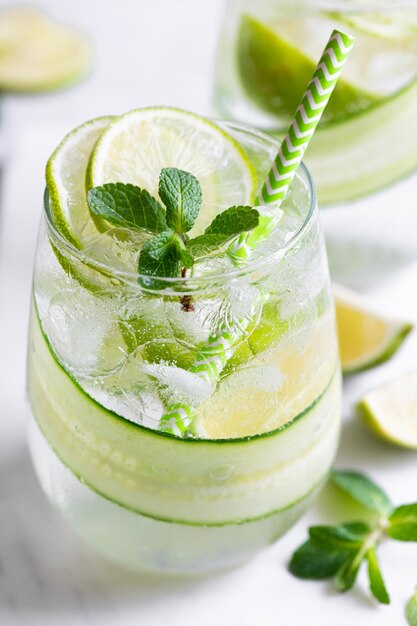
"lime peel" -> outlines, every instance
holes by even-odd
[[[383,385],[369,392],[358,403],[356,407],[359,416],[372,432],[384,440],[402,447],[417,450],[417,371],[413,371],[393,381]]]
[[[88,209],[84,183],[86,169],[91,151],[100,135],[113,118],[108,116],[90,120],[67,134],[49,158],[46,168],[46,181],[50,199],[50,208],[54,222],[58,230],[71,244],[80,249],[86,238],[87,234],[97,233]]]

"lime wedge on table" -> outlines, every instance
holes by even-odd
[[[387,360],[396,352],[412,329],[412,325],[403,321],[391,319],[377,312],[373,311],[366,300],[355,293],[338,286],[334,288],[338,329],[339,343],[343,373],[352,373],[370,368]]]
[[[293,21],[280,20],[275,27],[263,23],[248,15],[242,15],[237,44],[237,61],[242,84],[249,98],[266,111],[288,119],[292,117],[311,78],[325,42],[315,36],[309,39],[309,33],[304,31],[304,22],[299,21],[297,31]],[[342,118],[353,111],[363,110],[378,99],[378,95],[368,92],[366,85],[356,84],[351,77],[348,82],[343,76],[338,83],[323,116],[323,120],[330,120]],[[330,24],[326,31],[331,32]]]
[[[148,190],[156,198],[161,168],[174,167],[188,171],[197,177],[202,188],[203,205],[191,235],[202,232],[216,214],[228,207],[238,204],[250,204],[253,200],[256,183],[256,175],[248,157],[239,145],[220,127],[206,119],[185,111],[161,106],[135,110],[119,117],[104,132],[92,153],[87,175],[87,186],[91,188],[105,183],[118,181],[137,185]],[[105,229],[105,223],[98,221],[98,227]]]
[[[86,73],[91,61],[91,47],[86,37],[69,27],[54,21],[36,10],[27,8],[10,8],[0,11],[0,89],[7,91],[36,91],[47,90],[66,85],[76,80]]]
[[[417,372],[413,371],[368,393],[357,405],[357,409],[360,415],[372,431],[387,441],[408,448],[417,449]]]

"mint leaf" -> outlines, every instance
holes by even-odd
[[[202,234],[198,236],[193,239],[189,240],[188,247],[194,257],[200,259],[204,257],[219,251],[220,247],[228,241],[234,237],[230,237],[226,239],[223,237],[215,234],[209,235]]]
[[[410,541],[417,542],[417,503],[412,504],[408,504],[397,507],[391,514],[389,518],[389,526],[386,531],[391,538],[401,541]]]
[[[178,247],[178,251],[179,259],[181,263],[182,266],[186,268],[191,268],[194,264],[194,259],[193,257],[187,249],[179,244]]]
[[[145,190],[134,185],[117,182],[118,183],[107,183],[89,190],[87,196],[89,209],[92,214],[103,218],[114,225],[134,229],[143,229],[155,234],[161,233],[167,229],[165,210],[162,205]]]
[[[368,562],[368,573],[371,592],[378,601],[383,604],[390,604],[390,599],[379,565],[376,553],[375,547],[372,547],[367,553],[366,557]]]
[[[156,277],[175,277],[179,276],[180,268],[180,258],[178,242],[176,234],[171,231],[165,231],[156,236],[145,243],[141,251],[138,264],[138,271],[140,275],[139,281],[143,286],[157,289],[167,285],[162,281],[158,281],[153,279],[149,279],[143,276]]]
[[[159,195],[166,208],[166,218],[167,224],[171,229],[180,234],[184,234],[190,230],[194,224],[200,210],[202,202],[202,194],[199,182],[192,174],[175,168],[163,168],[160,173],[159,186]]]
[[[410,626],[417,626],[417,589],[415,593],[412,597],[411,597],[406,606],[406,617]]]
[[[310,527],[309,531],[310,541],[313,546],[325,550],[330,548],[340,550],[354,551],[362,546],[365,539],[371,530],[368,524],[360,522],[354,522],[335,526],[316,526]]]
[[[362,555],[361,550],[358,550],[357,553],[352,556],[345,561],[341,566],[337,572],[335,578],[335,586],[337,590],[343,592],[347,591],[352,588],[356,580],[362,561]]]
[[[349,557],[349,552],[337,550],[323,550],[312,545],[311,541],[307,541],[296,550],[293,555],[289,564],[289,569],[292,574],[298,578],[307,579],[322,580],[334,576],[341,566]]]
[[[205,234],[210,235],[219,235],[231,237],[239,234],[243,232],[249,231],[256,227],[259,223],[259,214],[258,210],[249,206],[232,206],[216,216],[210,225],[205,229]]]
[[[248,232],[258,226],[259,222],[259,212],[254,208],[247,206],[234,206],[227,209],[215,217],[212,223],[208,226],[203,234],[189,241],[188,246],[196,255],[200,256],[209,253],[244,232]]]
[[[385,492],[365,475],[355,471],[345,471],[333,470],[331,476],[331,480],[341,489],[350,495],[354,499],[368,509],[383,515],[388,515],[392,510],[393,506],[389,498]]]

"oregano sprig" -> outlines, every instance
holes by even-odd
[[[164,287],[166,283],[157,278],[166,278],[185,277],[194,264],[209,255],[221,251],[222,247],[236,237],[245,232],[249,232],[259,224],[259,212],[250,206],[233,206],[219,214],[200,236],[190,239],[187,233],[193,228],[202,206],[202,191],[199,181],[191,173],[175,168],[163,168],[160,173],[158,191],[159,199],[154,198],[148,191],[134,185],[119,182],[106,184],[88,190],[87,199],[90,212],[116,226],[136,230],[145,231],[153,236],[144,245],[140,253],[138,263],[139,281],[143,286],[155,289]],[[185,302],[187,311],[192,308],[188,297]]]
[[[381,604],[390,604],[390,598],[381,571],[377,554],[377,549],[381,541],[391,538],[400,541],[417,541],[417,503],[407,504],[395,507],[386,493],[368,477],[358,471],[332,471],[331,479],[333,483],[374,515],[375,521],[371,523],[363,521],[358,521],[335,525],[309,527],[309,539],[298,548],[293,555],[289,565],[290,572],[299,578],[320,580],[333,578],[336,589],[342,592],[349,590],[354,584],[361,566],[366,561],[371,593]],[[417,599],[409,601],[408,613],[412,615],[415,605],[417,610]]]

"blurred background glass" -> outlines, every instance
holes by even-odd
[[[412,0],[260,0],[256,3],[246,0],[227,0],[217,53],[214,102],[218,114],[250,123],[279,136],[285,131],[330,31],[335,27],[355,35],[356,45],[306,156],[306,160],[315,180],[321,205],[331,206],[322,216],[327,236],[329,255],[334,278],[357,287],[365,287],[405,265],[417,255],[417,239],[409,228],[415,209],[410,192],[416,185],[416,179],[390,187],[414,171],[417,166],[417,144],[414,139],[417,125],[417,3]]]

